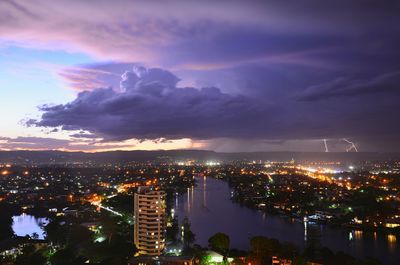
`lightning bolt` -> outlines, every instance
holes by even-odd
[[[327,143],[327,139],[323,139],[325,148],[325,152],[329,152],[328,146]]]
[[[342,140],[350,144],[350,146],[346,148],[346,152],[348,152],[352,150],[355,150],[353,151],[358,152],[358,150],[354,143],[345,138],[342,139]]]

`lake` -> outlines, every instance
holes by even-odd
[[[12,219],[13,221],[12,228],[14,232],[17,236],[24,236],[28,235],[31,236],[35,233],[38,234],[38,239],[44,239],[45,235],[44,234],[43,226],[47,225],[48,223],[48,219],[46,218],[38,218],[24,213],[22,214],[17,216],[13,216]]]
[[[175,211],[181,221],[186,215],[191,223],[192,230],[196,235],[196,243],[207,247],[209,237],[218,232],[223,232],[230,236],[231,247],[241,249],[249,249],[249,238],[258,235],[262,235],[271,238],[275,238],[281,241],[291,242],[301,248],[307,244],[307,232],[317,231],[320,236],[321,244],[335,251],[342,251],[359,258],[374,257],[387,264],[396,264],[400,259],[399,243],[396,236],[377,233],[342,229],[329,227],[325,225],[312,225],[282,217],[263,213],[263,212],[246,208],[234,203],[230,199],[231,189],[225,181],[210,178],[197,177],[197,186],[191,189],[184,195],[176,197],[175,204]]]

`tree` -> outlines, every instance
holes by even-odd
[[[171,221],[171,226],[169,227],[167,227],[166,236],[167,240],[176,243],[178,239],[179,229],[179,225],[177,216],[175,216]]]
[[[72,227],[71,225],[69,232],[68,231],[67,242],[68,246],[70,246],[74,248],[79,248],[79,245],[92,240],[93,236],[93,234],[90,230],[85,227],[78,225],[73,225]]]
[[[64,263],[71,262],[76,258],[73,249],[69,247],[66,248],[62,249],[61,249],[54,253],[55,254],[50,257],[51,264],[60,264]]]
[[[57,218],[56,218],[52,220],[44,227],[44,228],[46,235],[46,239],[50,241],[51,243],[59,245],[65,244],[66,240],[67,230],[65,225],[61,225],[61,219]]]
[[[205,254],[201,256],[200,261],[200,265],[209,265],[211,261],[211,255]]]
[[[117,233],[117,232],[120,227],[117,222],[118,222],[118,220],[108,215],[103,215],[101,218],[101,223],[102,227],[101,231],[107,236],[109,244],[111,244],[111,242],[115,233]]]
[[[279,250],[279,255],[283,257],[292,259],[296,256],[298,255],[298,251],[295,245],[294,245],[290,243],[281,243],[283,244],[278,244],[280,245]]]
[[[256,259],[260,261],[261,264],[265,264],[267,261],[268,257],[272,256],[273,249],[273,245],[271,240],[265,237],[261,236],[256,236],[252,238],[251,237],[250,243],[251,253]]]
[[[12,219],[10,215],[4,214],[2,213],[0,217],[0,240],[4,239],[8,239],[11,238],[14,234],[12,227]]]
[[[209,238],[208,242],[211,249],[224,255],[226,255],[229,249],[230,244],[230,240],[229,236],[223,233],[216,233],[216,234]]]
[[[31,238],[35,240],[39,239],[39,234],[35,232],[33,233],[32,234]]]
[[[134,205],[133,201],[133,197],[130,195],[122,194],[118,194],[117,196],[110,198],[103,202],[102,203],[110,207],[115,209],[120,212],[122,212],[129,215],[133,212],[133,205]]]
[[[29,245],[24,246],[22,250],[22,254],[17,257],[14,263],[16,265],[43,265],[46,263],[47,259],[43,256],[41,252],[37,250],[36,249],[32,244],[27,244]]]
[[[195,241],[195,235],[191,230],[191,225],[187,217],[186,216],[183,220],[182,227],[182,236],[185,248],[189,248],[191,244]]]
[[[113,259],[114,260],[112,264],[127,264],[127,260],[135,254],[136,250],[136,249],[133,244],[132,240],[130,240],[118,234],[113,237],[111,244],[112,245],[108,245],[110,255]]]
[[[88,259],[92,262],[99,262],[107,264],[127,264],[127,260],[134,255],[136,250],[131,240],[127,240],[126,238],[119,234],[115,234],[111,242],[105,241],[99,243],[87,242],[81,246],[79,253],[82,256]]]

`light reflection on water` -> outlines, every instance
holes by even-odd
[[[369,256],[375,257],[386,263],[397,263],[400,258],[399,244],[395,235],[388,235],[357,230],[336,229],[322,225],[314,225],[281,217],[268,215],[260,211],[255,211],[230,202],[231,191],[226,182],[210,178],[197,177],[197,187],[188,189],[188,194],[178,197],[175,204],[175,211],[181,221],[186,216],[191,220],[192,228],[196,235],[196,243],[207,247],[209,237],[218,232],[224,232],[230,236],[232,248],[248,249],[249,240],[252,236],[261,235],[292,243],[303,248],[307,242],[308,236],[317,232],[321,244],[337,251],[342,251],[361,258],[365,258]]]
[[[48,223],[48,219],[46,218],[37,218],[33,216],[24,213],[18,216],[13,216],[12,219],[13,221],[12,228],[14,232],[17,236],[25,236],[27,235],[31,236],[36,233],[38,235],[38,239],[44,239],[44,233],[43,226],[47,225]]]
[[[395,251],[397,247],[397,239],[396,235],[390,234],[388,235],[387,236],[387,240],[389,249],[392,249],[390,250]]]

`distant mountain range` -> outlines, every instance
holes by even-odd
[[[370,160],[400,160],[400,153],[356,152],[331,152],[327,153],[323,152],[249,152],[223,153],[205,150],[160,150],[158,151],[115,151],[91,153],[77,152],[47,151],[0,151],[0,163],[6,163],[29,164],[36,163],[40,164],[73,163],[123,163],[136,161],[140,162],[149,161],[160,161],[169,162],[190,159],[204,161],[210,160],[225,161],[243,160],[282,161],[289,161],[293,159],[296,161],[325,161],[352,162]]]

